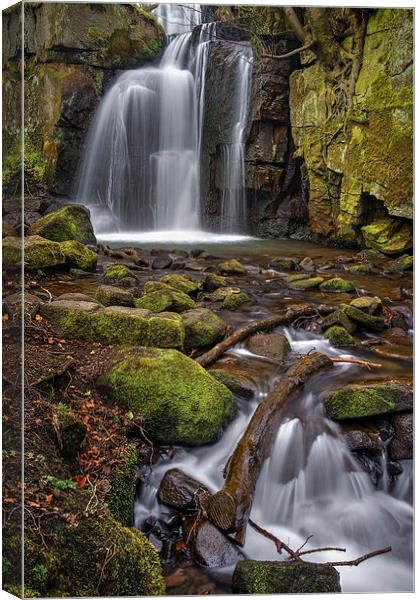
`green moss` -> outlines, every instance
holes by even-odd
[[[382,219],[370,224],[362,227],[361,229],[365,243],[368,247],[376,249],[385,254],[399,254],[412,247],[413,243],[412,234],[413,236],[412,224],[406,221],[393,219]]]
[[[67,205],[57,211],[52,212],[38,219],[30,228],[30,235],[36,234],[51,240],[59,242],[70,240],[75,240],[83,244],[95,244],[96,240],[90,220],[89,211],[81,205]]]
[[[110,306],[114,305],[119,306],[126,306],[130,307],[134,306],[134,298],[130,291],[126,290],[128,289],[107,285],[100,285],[96,290],[95,295],[95,299],[101,304],[105,306]]]
[[[168,274],[160,278],[160,281],[181,292],[188,294],[192,294],[198,291],[202,288],[202,281],[194,281],[185,275],[181,274]]]
[[[42,478],[42,482],[53,488],[53,489],[57,491],[64,492],[76,489],[76,485],[74,481],[70,480],[61,480],[51,475],[47,475]]]
[[[180,444],[195,445],[217,441],[222,426],[233,414],[234,404],[231,392],[207,373],[199,364],[174,350],[165,350],[138,348],[117,352],[111,365],[99,382],[117,403],[127,410],[131,410],[134,415],[142,415],[145,420],[145,428],[154,441],[161,444]]]
[[[133,278],[135,277],[134,273],[125,265],[121,264],[115,264],[108,268],[104,274],[104,280],[117,280],[130,277]]]
[[[222,303],[222,308],[230,310],[235,310],[240,306],[251,301],[251,298],[245,292],[241,291],[230,291],[225,297]],[[230,288],[225,288],[228,289]]]
[[[134,305],[138,308],[146,309],[151,311],[157,313],[167,310],[178,312],[195,308],[196,304],[185,292],[178,291],[168,286],[163,289],[147,293],[145,293],[141,298],[134,300]],[[167,285],[165,284],[156,284],[159,285]],[[147,289],[147,285],[146,283],[145,289]]]
[[[64,265],[65,261],[65,257],[59,243],[34,235],[24,238],[24,258],[25,270],[31,271]],[[7,237],[2,240],[3,260],[3,266],[5,270],[14,271],[21,269],[22,253],[22,240],[17,237]]]
[[[324,282],[319,286],[322,291],[327,292],[350,292],[355,290],[354,285],[350,282],[341,278],[337,277]]]
[[[233,274],[244,274],[246,271],[245,266],[236,259],[232,259],[223,262],[218,265],[218,270],[219,268],[220,273]]]
[[[295,280],[290,282],[289,285],[292,289],[301,290],[308,290],[317,288],[324,282],[324,278],[320,277],[310,277],[303,279]]]
[[[352,320],[361,325],[369,329],[377,331],[384,329],[385,325],[383,320],[379,317],[369,315],[354,306],[348,305],[341,305],[340,308],[344,313],[347,316]]]
[[[366,264],[359,264],[355,265],[352,265],[348,267],[348,271],[359,274],[369,274],[373,271],[372,270],[370,266]]]
[[[122,463],[119,467],[113,478],[111,490],[107,496],[107,503],[113,516],[121,523],[127,526],[131,526],[133,521],[133,506],[135,495],[137,479],[137,465],[138,459],[136,447],[134,443],[130,443],[128,447]]]
[[[350,303],[350,306],[353,306],[358,309],[367,313],[372,314],[381,311],[382,307],[382,300],[378,297],[362,296],[352,300]]]
[[[78,268],[87,271],[95,271],[97,262],[97,254],[92,250],[83,244],[74,240],[68,240],[60,244],[61,249],[65,256],[66,260],[66,265],[74,268]]]
[[[396,271],[403,271],[412,270],[414,262],[414,257],[406,254],[393,261],[393,262],[391,266],[391,270]]]
[[[409,393],[406,387],[402,383],[391,381],[381,384],[377,384],[362,386],[350,386],[330,393],[324,401],[326,410],[330,418],[337,420],[342,420],[365,417],[389,413],[394,411],[401,400],[407,401],[409,397]]]
[[[354,345],[354,342],[353,338],[347,331],[344,327],[336,326],[332,326],[327,329],[324,333],[325,337],[328,339],[332,346],[339,347]]]
[[[227,330],[226,323],[211,310],[203,308],[198,309],[186,311],[182,314],[182,318],[185,329],[186,337],[185,345],[187,349],[207,346],[222,340]]]
[[[86,425],[71,411],[70,411],[66,405],[58,404],[53,413],[53,422],[61,452],[64,457],[71,460],[75,459],[85,439],[87,431]]]

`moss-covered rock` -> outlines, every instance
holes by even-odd
[[[326,281],[320,284],[320,289],[325,292],[350,292],[355,290],[354,285],[350,282],[341,278],[337,277]]]
[[[235,594],[278,594],[309,593],[332,593],[341,591],[339,573],[329,565],[305,562],[269,561],[244,560],[237,562],[232,581],[232,588]]]
[[[245,266],[236,259],[230,259],[219,264],[218,267],[219,272],[223,274],[244,274],[246,271]]]
[[[346,270],[352,273],[361,274],[368,274],[372,273],[372,267],[368,264],[364,263],[360,263],[360,264],[351,265],[346,268]]]
[[[122,463],[119,466],[117,472],[113,474],[112,483],[111,488],[107,496],[107,503],[110,510],[114,517],[121,523],[126,526],[131,526],[133,522],[133,510],[137,481],[137,465],[138,459],[136,447],[134,443],[130,443],[126,449]]]
[[[340,326],[332,326],[327,329],[324,333],[325,336],[329,341],[332,346],[338,347],[342,347],[354,345],[354,341],[353,337],[349,334],[345,328]]]
[[[138,308],[146,309],[155,313],[159,313],[166,310],[177,312],[181,312],[187,310],[194,309],[196,305],[195,301],[189,296],[183,292],[177,291],[168,286],[166,289],[159,290],[144,294],[142,297],[135,300],[134,305]],[[159,284],[163,286],[167,284]]]
[[[65,261],[65,256],[59,243],[45,239],[39,236],[34,235],[25,238],[23,243],[24,253],[25,270],[30,271],[64,265]],[[7,237],[2,240],[3,260],[3,266],[5,270],[12,271],[21,269],[22,253],[22,240],[17,237]]]
[[[364,241],[367,247],[376,249],[385,254],[394,255],[413,248],[413,232],[411,223],[399,220],[386,218],[378,220],[371,224],[361,227]]]
[[[85,271],[95,271],[97,262],[97,253],[92,250],[85,245],[75,240],[68,240],[60,244],[61,249],[65,256],[66,260],[66,265],[70,267],[81,269]]]
[[[412,407],[412,397],[408,388],[403,384],[396,381],[388,381],[388,382],[366,385],[357,385],[345,387],[341,389],[330,392],[326,397],[324,401],[325,406],[328,416],[335,420],[342,420],[367,417],[371,416],[384,414],[401,410],[407,409]]]
[[[360,310],[369,314],[373,314],[378,313],[382,310],[382,300],[378,297],[365,296],[361,296],[354,299],[350,302],[350,306],[352,306]]]
[[[107,268],[102,278],[107,282],[117,282],[121,280],[131,279],[136,281],[135,274],[126,265],[122,264],[116,264]]]
[[[394,260],[391,266],[391,270],[396,272],[412,270],[414,262],[414,257],[410,255],[406,254],[403,255],[395,260]]]
[[[57,211],[49,213],[39,219],[30,227],[30,235],[39,235],[45,238],[59,242],[70,240],[74,240],[84,244],[96,244],[96,239],[93,230],[88,209],[80,205],[67,205]]]
[[[204,308],[198,308],[183,312],[181,316],[184,324],[186,338],[185,341],[185,346],[187,350],[192,348],[203,347],[216,343],[221,340],[225,336],[227,328],[226,323],[217,315],[211,310]]]
[[[185,335],[183,324],[180,316],[174,313],[162,313],[158,315],[154,315],[145,310],[127,307],[113,306],[105,308],[95,303],[62,300],[43,305],[40,310],[41,314],[51,321],[64,336],[109,344],[115,343],[167,348],[183,348]]]
[[[288,283],[289,287],[296,290],[306,290],[317,289],[324,282],[324,278],[319,276],[315,277],[311,277],[307,278],[305,275],[305,278],[295,279]]]
[[[132,348],[117,352],[111,364],[98,382],[120,406],[144,417],[146,430],[156,443],[198,445],[216,441],[223,425],[233,416],[234,406],[232,394],[225,386],[214,379],[197,363],[177,351],[140,348]]]
[[[65,405],[59,404],[54,411],[53,416],[53,422],[58,442],[62,455],[66,458],[71,460],[75,459],[85,439],[87,431],[86,425]]]
[[[368,314],[353,305],[348,305],[344,304],[340,306],[340,310],[348,317],[353,321],[362,326],[372,330],[379,331],[385,328],[385,324],[383,320],[379,317]]]
[[[101,304],[105,306],[119,306],[134,307],[134,298],[130,291],[127,290],[127,289],[109,285],[100,285],[96,290],[95,295],[95,299]]]
[[[249,303],[251,299],[248,294],[241,290],[236,290],[233,288],[223,288],[224,290],[228,290],[228,292],[225,296],[222,303],[222,308],[229,310],[235,310],[244,304]]]
[[[206,276],[203,285],[204,290],[208,292],[212,292],[216,290],[221,287],[225,287],[228,285],[225,277],[215,274],[211,273]]]
[[[337,325],[345,328],[347,332],[351,334],[355,332],[357,328],[357,326],[341,309],[337,309],[332,313],[325,317],[324,317],[322,326],[323,330],[325,330],[332,326]]]
[[[160,281],[166,284],[172,288],[178,291],[182,292],[186,294],[193,294],[199,291],[202,287],[202,282],[193,280],[187,276],[183,274],[168,274],[160,278]]]

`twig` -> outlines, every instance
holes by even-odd
[[[314,44],[313,40],[303,46],[293,50],[289,52],[282,55],[276,55],[265,53],[264,52],[261,56],[264,58],[279,59],[285,59],[293,56],[309,49],[314,45]]]
[[[357,566],[363,562],[375,556],[384,554],[392,551],[392,547],[388,545],[388,547],[377,550],[371,552],[361,556],[353,560],[346,561],[328,562],[324,564],[331,566]]]
[[[301,560],[298,554],[294,551],[286,544],[281,540],[268,531],[263,528],[257,524],[251,519],[249,519],[249,524],[257,531],[265,537],[273,541],[276,546],[278,553],[281,554],[283,548],[290,555],[293,560]]]
[[[364,366],[365,366],[370,369],[373,368],[381,368],[383,365],[379,363],[369,362],[371,361],[365,361],[357,359],[343,358],[331,358],[330,356],[330,360],[335,363],[345,363],[358,364]]]

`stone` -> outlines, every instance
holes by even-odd
[[[335,347],[342,347],[351,346],[355,343],[353,338],[344,327],[339,326],[335,325],[335,326],[330,327],[324,332],[324,336],[328,339],[331,345]]]
[[[26,292],[19,292],[6,296],[3,300],[3,307],[7,314],[13,319],[18,317],[21,315],[22,305],[22,301],[24,306],[24,316],[25,318],[33,319],[38,311],[40,306],[40,300],[38,297]]]
[[[279,364],[285,362],[291,350],[291,348],[286,336],[280,333],[262,333],[253,335],[247,339],[246,344],[247,349],[251,352],[274,361]]]
[[[383,320],[379,317],[367,314],[358,308],[354,306],[344,304],[340,306],[340,310],[344,311],[344,314],[359,325],[371,330],[379,331],[385,328],[385,324]]]
[[[61,243],[60,246],[66,260],[66,266],[81,269],[85,271],[95,271],[97,263],[97,253],[88,248],[86,245],[74,240],[69,240]]]
[[[62,455],[69,460],[75,459],[85,439],[87,432],[87,428],[80,418],[71,411],[67,406],[60,403],[53,412],[53,419],[54,429]]]
[[[236,259],[230,259],[219,264],[218,269],[221,274],[227,274],[227,275],[231,274],[235,275],[236,274],[244,274],[246,271],[245,266]]]
[[[314,272],[316,269],[313,259],[309,257],[305,257],[301,262],[300,260],[299,266],[303,271],[310,272]]]
[[[187,276],[182,274],[169,274],[160,278],[160,281],[166,284],[176,290],[182,292],[186,294],[193,294],[199,291],[202,287],[203,283],[200,281],[196,281],[191,279]]]
[[[365,296],[361,296],[354,299],[350,302],[350,306],[352,306],[368,314],[373,314],[381,312],[382,308],[382,300],[378,297]]]
[[[223,568],[237,563],[243,556],[238,547],[225,536],[220,530],[207,520],[205,520],[198,525],[192,538],[192,550],[195,560],[200,564],[209,568]]]
[[[413,269],[414,257],[410,255],[405,254],[398,258],[391,263],[390,270],[397,272],[401,272],[411,270]]]
[[[224,361],[222,363],[214,365],[208,372],[215,378],[227,387],[236,395],[247,400],[249,400],[253,398],[257,391],[257,386],[247,370],[240,367],[228,361]]]
[[[80,205],[67,205],[59,210],[46,214],[33,224],[30,229],[30,235],[38,235],[59,242],[70,240],[74,240],[84,244],[96,244],[96,240],[90,218],[90,213],[88,209]]]
[[[340,420],[353,419],[385,414],[412,408],[412,395],[409,389],[403,384],[397,381],[386,381],[388,382],[375,383],[367,385],[351,385],[328,393],[324,401],[325,406],[328,416],[332,419],[340,421]]]
[[[394,434],[389,446],[389,455],[392,460],[396,460],[413,459],[413,412],[408,412],[394,415],[392,419],[392,423],[394,430]]]
[[[161,270],[170,268],[170,267],[172,263],[172,259],[170,256],[166,255],[160,255],[162,256],[158,256],[152,261],[151,268],[155,270]]]
[[[323,292],[350,292],[355,290],[353,283],[338,277],[331,279],[321,283],[320,288]]]
[[[222,304],[222,309],[235,310],[242,305],[247,303],[251,301],[251,298],[244,292],[240,290],[238,291],[232,289],[234,288],[222,288],[230,291],[225,295]]]
[[[84,269],[74,268],[70,268],[69,272],[71,276],[75,278],[76,279],[86,278],[90,278],[92,277],[92,273],[88,271],[82,270]]]
[[[185,346],[186,350],[194,348],[205,347],[217,343],[223,339],[227,330],[227,325],[222,319],[211,310],[204,308],[195,308],[197,309],[188,310],[182,313],[181,317],[185,328]]]
[[[166,348],[183,348],[185,335],[184,328],[180,316],[174,313],[163,313],[155,315],[146,310],[126,307],[113,306],[105,308],[94,302],[88,302],[69,300],[61,300],[42,305],[39,312],[57,327],[61,334],[70,338],[75,338],[107,344],[117,343]]]
[[[159,313],[163,311],[168,310],[176,312],[180,312],[196,308],[196,303],[191,297],[184,293],[173,289],[168,286],[160,290],[143,294],[141,298],[136,299],[134,302],[135,307],[149,310],[155,313]]]
[[[214,274],[208,274],[205,279],[203,283],[203,289],[207,292],[212,292],[216,290],[221,287],[227,287],[227,282],[226,278],[220,275]]]
[[[349,449],[353,452],[361,452],[374,455],[380,453],[382,448],[378,435],[374,436],[366,431],[356,429],[354,430],[344,431],[344,439]]]
[[[95,295],[95,299],[101,304],[105,306],[110,306],[114,305],[121,306],[134,307],[134,299],[133,295],[129,291],[124,288],[120,288],[115,286],[106,285],[102,285],[97,288]]]
[[[196,508],[195,495],[198,490],[202,490],[205,492],[210,493],[206,487],[197,480],[177,468],[167,470],[163,477],[159,486],[158,493],[159,500],[164,504],[182,510]]]
[[[383,253],[389,255],[397,255],[413,247],[412,230],[412,225],[408,222],[402,222],[392,219],[380,219],[371,224],[362,227],[361,229],[366,246],[378,250]]]
[[[232,589],[235,594],[270,594],[321,593],[332,593],[341,591],[339,573],[331,566],[309,562],[268,561],[242,560],[237,563],[232,580]]]
[[[95,301],[96,300],[92,297],[86,294],[74,292],[68,292],[54,298],[54,301],[69,300],[76,301],[80,301],[94,303]]]
[[[317,276],[319,277],[313,277],[302,279],[292,281],[288,284],[290,288],[297,290],[306,290],[317,289],[323,282],[325,278]]]
[[[357,328],[356,324],[348,318],[346,314],[342,310],[338,309],[328,314],[323,318],[322,329],[324,330],[336,325],[345,328],[348,333],[351,334],[355,332]]]
[[[32,271],[59,266],[63,266],[65,262],[65,256],[59,243],[43,238],[37,235],[34,235],[23,238],[25,270]],[[21,269],[22,251],[22,240],[17,237],[7,237],[2,240],[3,258],[3,266],[6,271],[15,271]]]
[[[134,272],[129,269],[129,267],[123,264],[114,264],[107,268],[103,276],[104,280],[109,282],[121,280],[126,279],[132,279],[136,280]]]
[[[347,267],[346,266],[346,271],[357,274],[368,274],[372,273],[372,267],[370,264],[360,263],[362,264],[351,265]]]
[[[198,363],[175,350],[135,347],[117,351],[98,382],[118,405],[127,410],[132,411],[135,417],[141,415],[144,419],[144,426],[151,438],[158,444],[183,444],[192,446],[215,442],[218,438],[224,425],[233,415],[235,408],[232,394],[226,387],[208,374]]]

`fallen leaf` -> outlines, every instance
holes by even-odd
[[[35,316],[35,320],[39,322],[43,320],[43,317],[41,315],[37,314]]]
[[[83,475],[77,475],[73,477],[73,479],[76,483],[76,485],[78,489],[82,489],[86,486],[87,480],[87,476]]]

